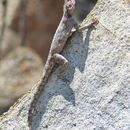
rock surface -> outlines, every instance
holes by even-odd
[[[3,29],[3,33],[0,32],[0,41],[1,39],[0,48],[0,56],[2,57],[17,47],[21,45],[28,46],[35,50],[43,59],[44,63],[46,60],[51,42],[53,36],[59,22],[62,15],[62,10],[63,0],[42,0],[44,1],[36,0],[27,0],[29,1],[23,0],[7,0],[7,7],[5,8],[2,4],[2,2],[0,2],[0,20],[1,18],[0,25],[0,30],[1,32],[4,22],[5,24]],[[22,2],[26,2],[26,7],[21,7],[24,3]],[[24,38],[23,34],[24,35],[26,36]]]
[[[90,20],[93,17],[99,18],[99,22],[96,26],[82,32],[82,34],[76,33],[72,36],[68,43],[69,43],[64,50],[63,54],[69,61],[69,66],[65,73],[59,74],[59,67],[55,70],[50,78],[48,83],[46,84],[45,89],[41,96],[37,105],[37,112],[33,119],[33,130],[38,130],[42,129],[51,130],[107,130],[130,130],[130,19],[129,15],[130,11],[130,6],[127,0],[98,0],[97,4],[86,20],[85,19],[83,23]],[[0,126],[2,130],[8,130],[19,129],[28,130],[27,124],[27,120],[29,105],[34,92],[33,92],[26,95],[22,98],[6,113],[1,116]]]
[[[20,3],[21,0],[7,0],[6,4],[2,4],[2,0],[0,3],[0,20],[1,18],[0,23],[0,59],[1,59],[11,51],[16,48],[20,45],[20,35],[18,33],[14,32],[14,31],[11,27],[12,24],[16,14],[18,14],[18,10]],[[17,25],[16,22],[15,24]]]
[[[21,45],[28,46],[35,50],[43,59],[44,63],[45,62],[47,57],[52,38],[62,15],[63,0],[12,0],[7,0],[7,7],[3,6],[1,1],[0,4],[0,51],[0,55],[2,58],[8,53],[17,47]],[[94,1],[88,0],[90,1],[82,0],[78,0],[76,10],[76,15],[77,19],[81,20],[81,18],[86,16],[86,15],[94,5]],[[3,32],[1,35],[1,30],[3,30]]]
[[[46,60],[51,43],[53,36],[58,25],[61,17],[62,16],[62,12],[63,0],[29,0],[27,8],[27,32],[27,46],[29,46],[35,50],[41,56],[42,56],[44,62]]]
[[[8,109],[16,100],[24,94],[31,89],[32,86],[37,82],[40,77],[42,71],[43,65],[42,66],[42,61],[37,54],[34,53],[31,49],[22,47],[20,47],[15,50],[7,55],[0,63],[0,113],[2,113]]]

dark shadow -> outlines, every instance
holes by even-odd
[[[76,3],[77,3],[76,6],[75,14],[74,14],[76,19],[80,22],[82,22],[93,8],[94,7],[95,7],[96,2],[97,4],[97,0],[77,0]]]
[[[40,110],[41,111],[37,111],[35,116],[33,118],[32,126],[32,130],[36,130],[39,125],[46,110],[48,103],[52,98],[53,96],[62,95],[70,104],[71,105],[75,106],[75,95],[73,91],[70,86],[70,85],[73,80],[75,69],[76,68],[77,68],[81,71],[79,72],[83,72],[86,64],[86,60],[88,56],[89,43],[89,39],[92,31],[93,31],[94,27],[90,27],[86,33],[84,33],[85,40],[84,38],[83,40],[83,35],[80,34],[82,33],[77,33],[73,34],[75,35],[73,38],[73,36],[68,40],[73,40],[77,39],[74,37],[78,37],[79,40],[73,41],[73,45],[71,44],[67,44],[66,48],[65,46],[65,51],[63,51],[63,55],[66,57],[69,57],[69,65],[66,71],[63,73],[56,76],[55,74],[50,77],[51,78],[52,76],[54,80],[52,81],[51,79],[49,80],[53,82],[53,87],[51,83],[52,82],[47,83],[46,87],[43,92],[45,94],[41,94],[40,101],[42,101],[42,103],[39,102],[37,103],[37,107],[41,107],[36,110]],[[59,72],[59,68],[55,67],[53,74],[55,71]],[[48,126],[47,125],[42,128],[44,129],[48,128]],[[56,110],[59,111],[63,111],[61,110]],[[39,105],[38,105],[39,103],[41,104]]]
[[[83,72],[84,71],[85,63],[86,65],[86,60],[88,56],[89,44],[89,40],[92,30],[93,30],[96,28],[93,26],[92,25],[84,35],[85,39],[82,38],[84,37],[79,35],[82,35],[80,34],[79,33],[77,37],[81,37],[79,39],[83,39],[81,40],[80,41],[80,43],[76,42],[78,43],[74,43],[79,45],[76,47],[78,49],[74,51],[76,52],[72,52],[71,56],[72,55],[73,55],[72,58],[73,56],[73,61],[75,61],[75,62],[71,64],[75,64],[73,65],[81,71],[79,72]]]

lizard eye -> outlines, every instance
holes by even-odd
[[[65,0],[65,4],[67,11],[69,15],[72,15],[75,8],[75,0]]]

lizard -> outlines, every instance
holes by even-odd
[[[36,110],[36,105],[40,96],[42,91],[43,91],[44,87],[46,84],[48,80],[53,68],[54,68],[55,64],[61,64],[64,66],[61,68],[65,69],[67,67],[68,63],[67,59],[60,54],[62,51],[68,39],[72,34],[72,33],[76,31],[80,31],[89,27],[97,21],[95,20],[93,20],[89,23],[82,27],[79,27],[77,23],[73,18],[72,16],[74,12],[76,2],[74,1],[76,0],[64,0],[63,13],[63,15],[60,22],[58,27],[54,35],[50,49],[46,63],[44,69],[43,74],[41,80],[39,84],[35,90],[33,98],[31,101],[29,110],[28,115],[28,125],[31,130],[33,115],[35,114]]]

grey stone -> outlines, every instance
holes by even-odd
[[[87,20],[89,21],[93,17],[99,18],[99,24],[89,29],[84,31],[82,34],[76,33],[72,36],[62,54],[69,60],[69,67],[64,73],[60,74],[59,71],[59,67],[55,68],[55,69],[50,78],[48,83],[46,84],[45,89],[41,96],[37,105],[37,112],[33,119],[33,130],[40,130],[44,129],[49,130],[130,130],[130,41],[130,8],[129,1],[125,0],[99,0],[97,4],[93,10],[89,15],[85,21],[84,19],[83,25]],[[10,109],[8,113],[7,113],[1,117],[2,129],[5,125],[5,120],[9,120],[6,122],[6,126],[10,130],[15,125],[12,123],[19,119],[19,128],[20,126],[23,130],[27,124],[27,116],[30,100],[33,94],[30,93],[22,99],[17,104],[17,105]],[[9,122],[11,124],[9,127]]]

